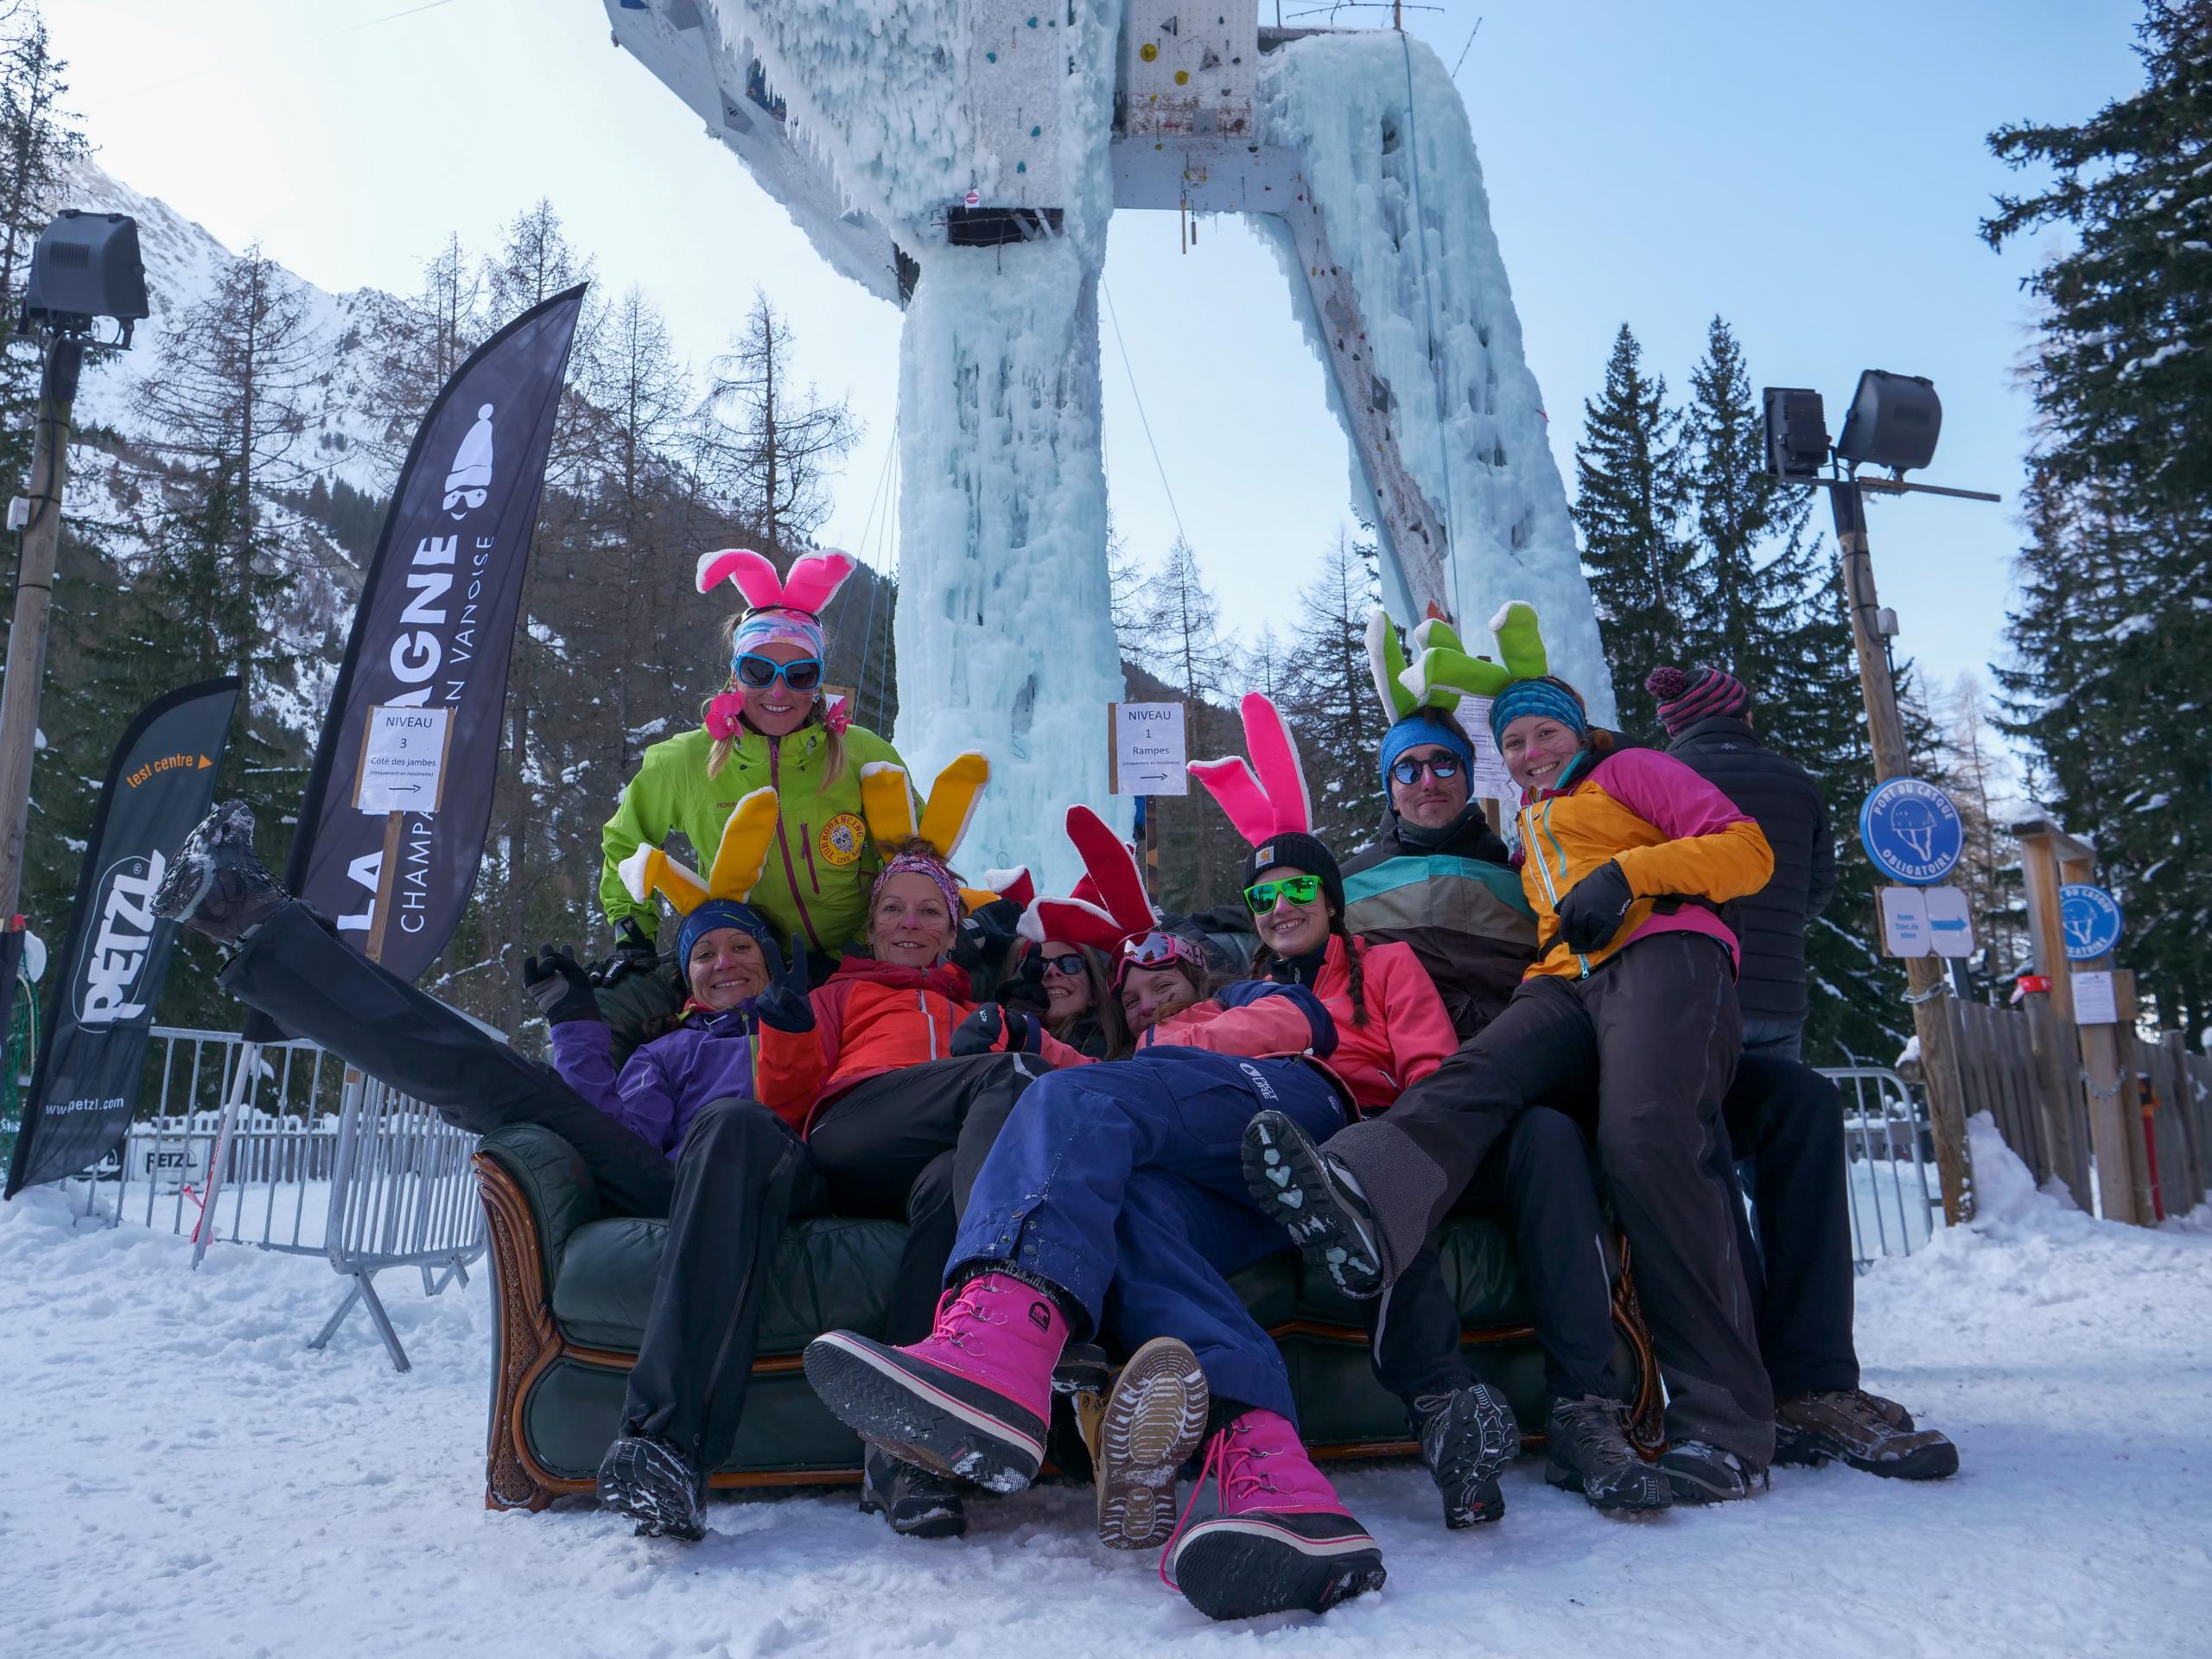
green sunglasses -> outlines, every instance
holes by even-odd
[[[1321,894],[1322,879],[1314,874],[1301,874],[1279,880],[1258,883],[1243,890],[1243,896],[1251,912],[1257,915],[1274,908],[1279,896],[1287,898],[1293,904],[1302,906],[1313,904]]]

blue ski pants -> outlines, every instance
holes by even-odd
[[[1094,1331],[1105,1322],[1132,1348],[1156,1336],[1173,1336],[1191,1345],[1216,1394],[1297,1421],[1287,1372],[1276,1349],[1228,1283],[1228,1274],[1287,1247],[1283,1227],[1249,1202],[1241,1175],[1242,1132],[1258,1110],[1280,1109],[1319,1141],[1346,1122],[1336,1087],[1319,1069],[1300,1059],[1252,1059],[1188,1048],[1159,1047],[1129,1060],[1055,1071],[1033,1083],[1014,1108],[980,1170],[949,1262],[948,1274],[999,1262],[1051,1282],[1084,1309]]]

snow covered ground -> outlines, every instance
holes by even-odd
[[[222,1247],[193,1275],[184,1241],[139,1227],[79,1228],[61,1193],[38,1190],[0,1211],[0,1439],[9,1450],[0,1522],[0,1611],[12,1653],[259,1655],[849,1655],[924,1650],[1056,1659],[1159,1651],[1438,1654],[2175,1654],[2206,1651],[2212,1567],[2202,1513],[2212,1436],[2212,1224],[2135,1231],[2062,1211],[1987,1135],[1975,1143],[1983,1220],[1860,1281],[1859,1338],[1870,1382],[1960,1440],[1965,1469],[1953,1482],[1908,1488],[1840,1469],[1781,1471],[1755,1503],[1634,1524],[1602,1521],[1524,1462],[1508,1480],[1510,1514],[1497,1528],[1447,1535],[1424,1475],[1408,1465],[1353,1470],[1342,1490],[1384,1546],[1391,1577],[1384,1592],[1326,1617],[1214,1627],[1157,1583],[1152,1558],[1109,1554],[1090,1541],[1086,1491],[1065,1484],[982,1505],[965,1543],[898,1542],[842,1492],[716,1502],[702,1547],[638,1541],[586,1504],[533,1516],[483,1511],[480,1470],[491,1317],[485,1283],[429,1301],[397,1274],[387,1299],[416,1370],[397,1376],[359,1319],[318,1355],[302,1346],[334,1301],[335,1281],[320,1262]]]

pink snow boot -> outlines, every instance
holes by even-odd
[[[1161,1576],[1208,1617],[1224,1621],[1299,1608],[1318,1612],[1383,1585],[1386,1575],[1377,1545],[1341,1503],[1332,1486],[1312,1463],[1294,1427],[1279,1414],[1255,1408],[1243,1414],[1210,1440],[1192,1508],[1162,1556]]]
[[[893,1347],[849,1332],[833,1332],[816,1339],[804,1351],[807,1380],[830,1410],[865,1440],[898,1459],[1001,1492],[1018,1491],[1033,1478],[1042,1461],[1050,1414],[1053,1370],[1068,1337],[1067,1323],[1052,1294],[1003,1274],[985,1273],[944,1294],[931,1337],[907,1348]]]

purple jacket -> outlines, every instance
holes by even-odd
[[[673,1158],[690,1122],[702,1106],[719,1098],[754,1098],[751,1001],[717,1015],[696,1011],[671,1033],[635,1050],[617,1077],[611,1059],[611,1032],[603,1021],[586,1019],[563,1021],[551,1028],[554,1063],[563,1080],[600,1110]]]

